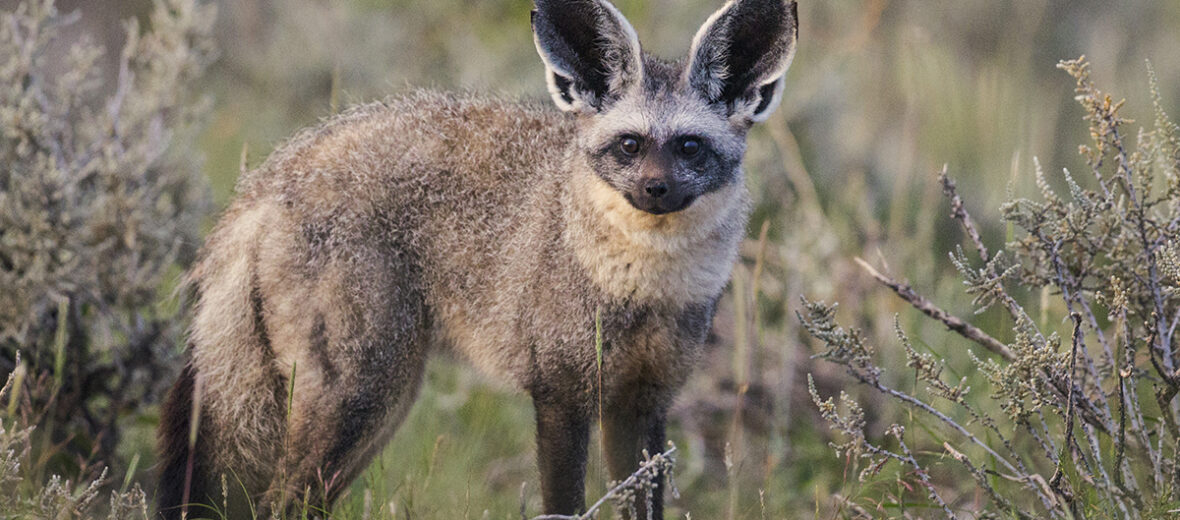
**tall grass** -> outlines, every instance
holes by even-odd
[[[9,407],[0,414],[0,518],[77,519],[106,518],[110,520],[150,519],[146,492],[126,478],[119,487],[114,479],[109,479],[107,470],[102,469],[93,480],[83,479],[73,480],[54,475],[47,477],[39,472],[45,468],[45,458],[34,448],[36,428],[28,418],[17,413],[17,404],[28,397],[22,397],[27,370],[17,355],[18,368],[7,376],[4,386],[0,386],[0,402],[7,402]],[[101,503],[102,497],[109,497],[107,503]]]

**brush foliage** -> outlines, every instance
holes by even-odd
[[[174,304],[165,303],[169,284],[192,259],[199,236],[199,224],[208,207],[207,187],[192,142],[206,104],[191,94],[190,87],[210,58],[211,9],[189,0],[156,1],[147,28],[128,20],[122,51],[111,51],[70,30],[77,17],[58,12],[51,0],[29,0],[0,15],[0,221],[0,357],[0,375],[15,369],[18,350],[32,369],[22,396],[28,413],[44,411],[39,420],[55,444],[66,444],[71,454],[109,459],[116,447],[119,418],[153,401],[173,368],[179,331]],[[110,75],[103,58],[105,52],[119,52],[118,70]]]
[[[962,344],[932,345],[929,353],[919,351],[898,325],[897,333],[920,388],[909,391],[885,376],[874,350],[859,331],[838,326],[834,307],[806,301],[800,317],[806,329],[828,347],[820,356],[845,367],[850,376],[930,422],[910,435],[898,424],[885,429],[889,441],[874,441],[865,432],[865,413],[851,396],[823,399],[812,385],[813,398],[833,428],[845,434],[845,441],[835,445],[838,453],[865,460],[861,479],[870,479],[894,463],[902,466],[900,478],[928,497],[924,506],[952,518],[978,508],[976,497],[950,492],[935,483],[934,475],[952,470],[955,479],[972,478],[992,510],[1007,518],[1154,518],[1172,515],[1180,503],[1180,446],[1179,357],[1172,345],[1180,315],[1180,266],[1176,243],[1180,236],[1180,131],[1164,112],[1153,74],[1154,125],[1139,132],[1133,148],[1118,103],[1091,82],[1089,65],[1083,58],[1058,65],[1076,80],[1076,96],[1090,125],[1091,142],[1078,148],[1090,170],[1081,179],[1065,169],[1059,179],[1051,179],[1036,166],[1040,198],[1017,198],[1001,206],[1002,219],[1019,231],[1002,251],[989,251],[945,171],[940,179],[952,205],[952,216],[962,224],[974,252],[959,249],[950,255],[979,313],[995,306],[1013,326],[1004,344],[942,311],[908,287],[872,270],[872,274],[912,305],[969,340],[1000,355],[971,352],[974,368],[986,378],[987,389],[970,389],[966,377],[953,377],[946,362]],[[1042,293],[1039,320],[1021,295]],[[1054,180],[1066,187],[1065,194],[1051,187]]]

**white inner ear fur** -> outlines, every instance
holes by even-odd
[[[757,107],[761,105],[763,100],[759,97],[749,102],[745,107],[753,113],[743,114],[736,111],[732,118],[737,116],[746,117],[750,122],[759,123],[768,119],[778,106],[780,104],[785,83],[785,75],[781,75],[775,80],[770,99],[762,110],[758,112],[753,112]],[[764,83],[758,90],[760,93]]]
[[[633,27],[621,12],[612,4],[608,1],[599,0],[599,4],[615,19],[627,39],[631,52],[630,54],[633,62],[635,74],[634,78],[624,78],[625,65],[621,63],[608,63],[607,65],[612,67],[610,70],[609,87],[613,92],[621,93],[628,83],[632,85],[641,85],[643,79],[642,52],[637,33]]]
[[[588,109],[592,110],[586,101],[582,100],[572,85],[573,74],[569,71],[556,65],[542,44],[538,35],[534,31],[534,44],[546,68],[546,81],[548,89],[554,102],[560,110],[568,112],[582,112]],[[564,95],[557,82],[558,75],[572,82],[568,94],[572,98],[572,102],[566,100]]]
[[[591,114],[599,111],[594,106],[599,100],[579,91],[574,87],[575,83],[573,72],[557,66],[542,44],[538,36],[534,31],[534,44],[546,68],[546,83],[554,102],[561,111]],[[641,85],[643,78],[642,53],[637,34],[633,27],[617,8],[607,1],[596,0],[600,7],[613,18],[622,30],[629,48],[635,77],[626,77],[627,64],[608,61],[605,65],[608,71],[608,87],[613,93],[621,94],[627,85]],[[567,101],[557,81],[558,75],[570,82],[568,94],[573,101]],[[601,26],[600,32],[605,32]]]
[[[785,83],[785,75],[793,61],[797,49],[794,35],[792,35],[792,40],[787,54],[781,59],[780,63],[775,72],[769,76],[776,83],[773,89],[772,97],[762,111],[750,115],[749,119],[754,122],[762,122],[769,118],[770,114],[773,113],[780,103],[784,89]],[[760,81],[758,92],[769,83],[768,82]],[[759,98],[751,107],[756,108],[761,104],[762,100]]]
[[[546,77],[547,87],[554,102],[560,110],[567,112],[577,112],[592,111],[590,104],[582,100],[574,88],[570,76],[561,73],[559,69],[550,64],[543,51],[541,55],[546,67]],[[572,84],[568,87],[568,94],[572,101],[566,101],[566,93],[562,91],[557,82],[557,76],[560,75]],[[540,50],[539,43],[538,50]]]

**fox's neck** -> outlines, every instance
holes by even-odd
[[[644,302],[682,305],[709,301],[718,296],[728,281],[746,225],[748,213],[748,195],[740,176],[729,184],[701,197],[687,209],[675,213],[656,215],[633,208],[621,194],[601,179],[582,161],[575,158],[568,160],[570,180],[564,198],[566,225],[562,238],[593,283],[610,297]]]

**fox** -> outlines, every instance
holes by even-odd
[[[667,410],[699,357],[746,232],[751,204],[742,166],[748,132],[779,106],[799,35],[794,0],[729,0],[707,19],[692,39],[687,56],[669,61],[644,52],[632,25],[608,0],[535,0],[530,22],[552,104],[467,92],[416,90],[351,108],[297,134],[239,179],[234,200],[223,212],[185,279],[191,295],[185,363],[162,408],[158,434],[158,518],[210,516],[233,519],[287,514],[308,503],[323,515],[388,442],[416,399],[430,354],[448,351],[530,396],[535,410],[536,458],[544,513],[571,516],[585,511],[585,479],[590,431],[597,421],[610,477],[620,481],[639,469],[645,455],[664,451]],[[658,474],[637,507],[639,518],[662,518],[666,481]]]

